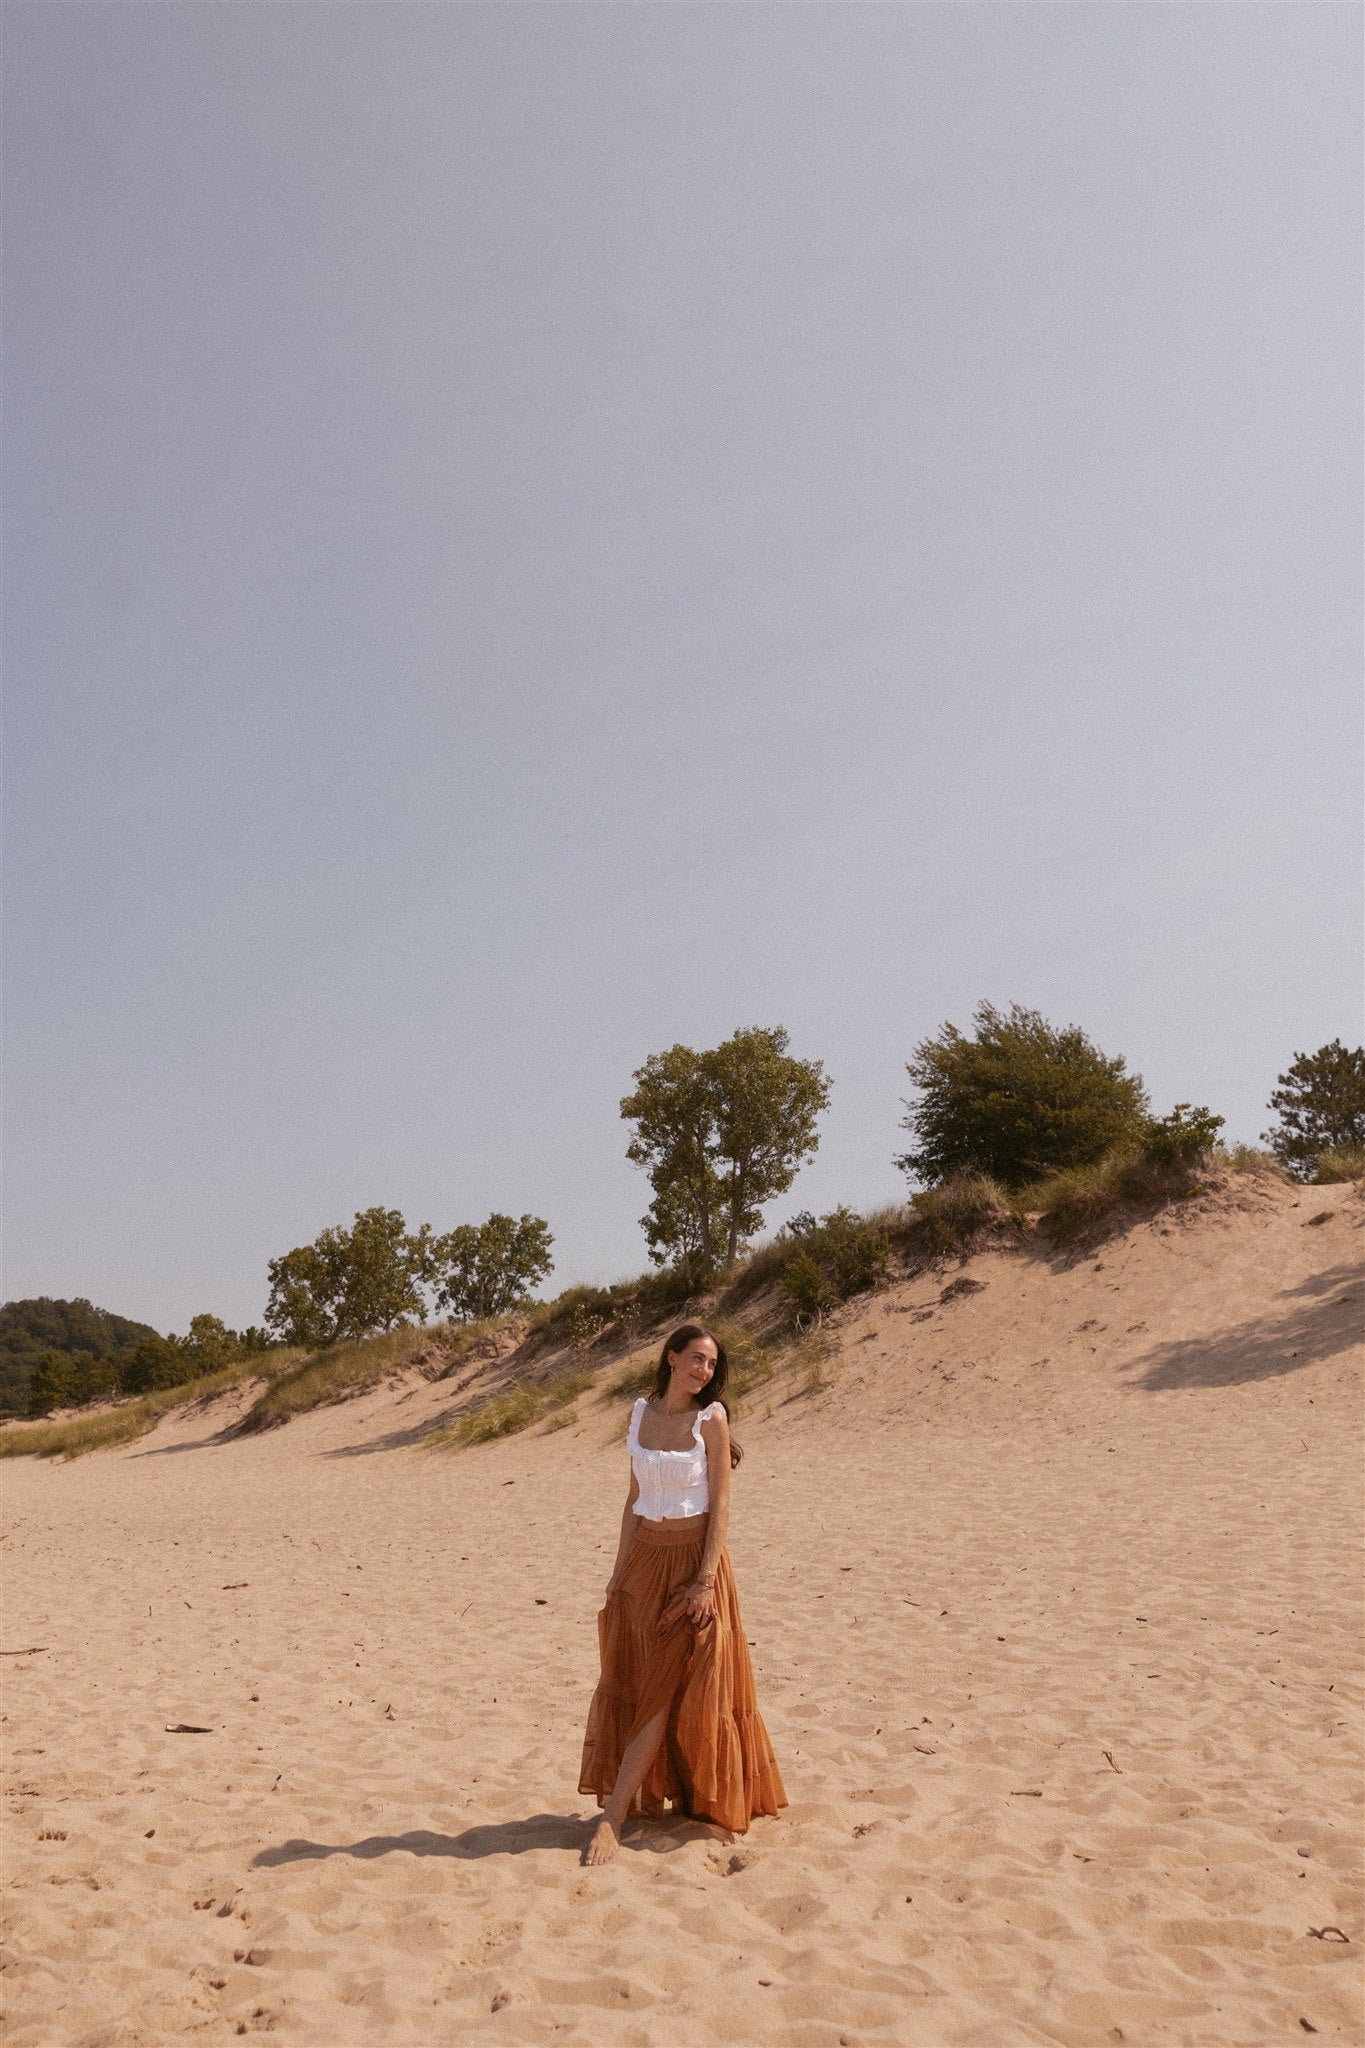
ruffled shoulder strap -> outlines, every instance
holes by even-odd
[[[637,1397],[633,1405],[627,1435],[627,1448],[632,1451],[640,1448],[638,1435],[640,1419],[646,1404],[645,1396]]]
[[[726,1411],[722,1402],[714,1401],[704,1409],[699,1412],[695,1419],[693,1432],[694,1440],[700,1442],[700,1428],[702,1423],[715,1418],[717,1414],[725,1415]]]

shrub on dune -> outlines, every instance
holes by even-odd
[[[881,1218],[865,1218],[843,1205],[816,1221],[803,1216],[787,1227],[787,1253],[782,1270],[783,1292],[793,1315],[803,1323],[840,1303],[884,1283],[890,1264],[891,1243]]]
[[[1148,1107],[1142,1078],[1127,1071],[1123,1056],[1105,1056],[1077,1026],[1054,1028],[1038,1013],[1014,1003],[1006,1013],[983,1001],[974,1013],[972,1036],[950,1024],[918,1046],[907,1070],[917,1094],[903,1121],[916,1146],[896,1162],[911,1176],[934,1185],[960,1173],[988,1174],[1007,1189],[1018,1188],[1051,1171],[1093,1164],[1125,1145],[1140,1141]]]
[[[529,1313],[532,1331],[542,1346],[565,1345],[582,1351],[597,1341],[616,1334],[631,1339],[638,1330],[669,1315],[693,1297],[687,1276],[671,1268],[605,1287],[576,1284],[549,1303],[535,1305]]]
[[[1212,1152],[1226,1119],[1204,1107],[1180,1102],[1166,1117],[1147,1120],[1139,1150],[1141,1159],[1157,1166],[1194,1164]]]

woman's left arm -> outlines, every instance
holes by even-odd
[[[716,1414],[701,1424],[701,1435],[707,1454],[709,1521],[699,1574],[688,1592],[687,1611],[690,1619],[699,1626],[711,1620],[714,1609],[714,1586],[719,1559],[726,1540],[730,1497],[731,1463],[728,1423],[724,1408],[717,1407]]]

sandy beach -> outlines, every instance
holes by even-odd
[[[626,1481],[622,1409],[585,1394],[569,1424],[463,1452],[423,1449],[420,1435],[452,1406],[451,1388],[413,1375],[259,1437],[226,1433],[247,1395],[185,1413],[125,1450],[3,1469],[8,2048],[127,2048],[264,2033],[315,2044],[562,2043],[682,2048],[713,2042],[954,2048],[1361,2041],[1361,1324],[1365,1205],[1360,1188],[1295,1189],[1250,1180],[1066,1262],[995,1250],[847,1305],[819,1389],[775,1380],[741,1411],[731,1547],[763,1707],[792,1803],[739,1838],[699,1825],[638,1828],[606,1870],[577,1865],[589,1803],[574,1790],[601,1602]]]

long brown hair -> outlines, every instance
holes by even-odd
[[[675,1330],[664,1343],[654,1381],[653,1398],[661,1402],[667,1393],[671,1377],[671,1357],[679,1354],[699,1338],[707,1339],[715,1345],[716,1359],[714,1371],[709,1381],[692,1399],[695,1406],[704,1407],[715,1401],[721,1404],[729,1419],[729,1408],[724,1396],[729,1374],[729,1364],[726,1349],[714,1332],[697,1323],[686,1323]],[[730,1455],[732,1468],[737,1467],[743,1456],[743,1450],[731,1436]]]

